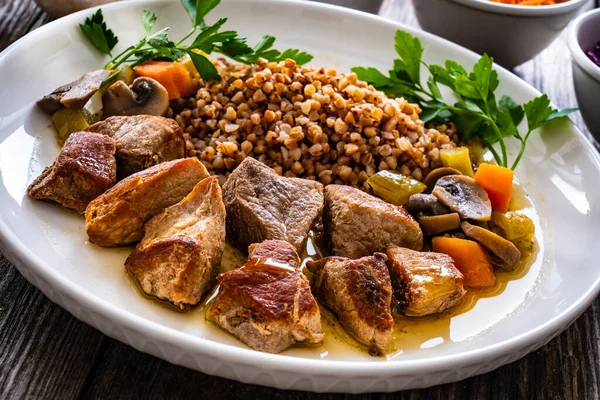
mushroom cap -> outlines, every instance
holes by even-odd
[[[38,100],[37,105],[45,112],[49,114],[53,114],[60,109],[65,107],[71,109],[82,109],[88,101],[99,89],[106,78],[110,75],[110,71],[106,70],[99,70],[86,73],[77,80],[57,88],[51,93]]]
[[[448,214],[429,216],[423,216],[418,218],[418,221],[425,235],[435,235],[440,233],[449,231],[457,229],[460,227],[460,216],[456,213],[452,213]]]
[[[462,175],[450,175],[442,177],[438,180],[432,193],[441,203],[445,205],[453,211],[458,213],[462,219],[472,219],[478,221],[490,221],[492,210],[490,201],[487,192],[472,178]]]
[[[167,90],[157,81],[151,78],[145,77],[139,77],[134,80],[131,86],[127,86],[123,81],[117,81],[108,88],[103,95],[103,117],[118,116],[147,115],[160,116],[165,116],[169,108],[169,98]]]
[[[493,255],[492,259],[494,264],[503,269],[509,270],[513,270],[520,260],[521,258],[521,253],[513,243],[490,231],[484,228],[471,224],[466,221],[462,221],[461,227],[465,235],[478,242],[490,251]]]
[[[452,175],[463,175],[460,171],[454,168],[448,167],[441,167],[433,170],[427,175],[423,181],[424,184],[428,186],[429,191],[432,191],[436,184],[439,179],[445,176]]]
[[[409,212],[414,214],[419,213],[430,213],[434,215],[439,215],[446,214],[450,213],[450,209],[448,209],[445,205],[441,204],[437,198],[431,194],[418,193],[410,196],[407,203],[405,207]]]

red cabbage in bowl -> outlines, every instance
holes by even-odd
[[[600,67],[600,42],[598,42],[594,47],[593,49],[586,51],[586,55],[598,66]]]

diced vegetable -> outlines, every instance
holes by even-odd
[[[449,255],[454,261],[456,266],[465,277],[464,285],[474,288],[484,288],[494,285],[496,280],[494,273],[490,255],[484,247],[475,241],[446,237],[437,237],[432,240],[432,247],[433,251]]]
[[[192,95],[196,91],[190,75],[187,69],[182,63],[165,61],[150,61],[135,67],[134,69],[138,76],[148,77],[154,79],[163,85],[166,89],[169,95],[169,99],[173,100]]]
[[[440,158],[444,167],[448,167],[453,168],[470,177],[474,175],[469,153],[469,149],[466,147],[455,147],[457,148],[443,149],[440,152]]]
[[[127,85],[131,85],[136,76],[134,71],[129,65],[125,64],[124,64],[119,71],[115,79],[116,80],[120,80],[124,81]]]
[[[460,217],[458,213],[451,213],[447,214],[430,216],[423,216],[417,219],[424,234],[427,235],[433,235],[457,229],[460,227]]]
[[[57,111],[52,115],[51,119],[54,126],[58,132],[59,140],[60,143],[64,143],[71,133],[83,130],[89,126],[85,116],[85,112],[81,110],[75,110],[64,108]]]
[[[189,56],[185,55],[180,61],[185,67],[188,71],[188,72],[192,77],[196,76],[200,76],[192,60]]]
[[[510,201],[512,197],[514,171],[510,169],[496,165],[487,163],[482,163],[479,167],[474,177],[475,181],[481,185],[485,189],[488,194],[494,211],[507,212],[509,207]]]
[[[523,238],[532,238],[535,232],[535,226],[533,222],[530,218],[523,214],[515,212],[508,212],[504,213],[498,212],[493,212],[491,221],[493,230],[501,236],[508,240],[513,241]]]
[[[390,203],[397,205],[405,205],[408,201],[409,197],[414,194],[421,193],[427,189],[426,185],[408,176],[393,172],[384,170],[379,172],[368,179],[367,182],[372,188],[375,195]]]

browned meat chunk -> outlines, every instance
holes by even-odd
[[[300,261],[294,247],[287,242],[275,240],[270,240],[251,247],[249,261],[241,268],[218,275],[220,286],[218,294],[211,305],[207,315],[208,319],[237,337],[248,346],[263,352],[278,353],[297,343],[315,344],[322,341],[323,336],[319,309],[306,279],[299,270]]]
[[[156,116],[139,115],[137,116],[123,116],[111,117],[90,126],[85,130],[102,134],[114,138],[117,143],[117,164],[118,180],[160,163],[185,157],[185,142],[182,129],[173,119]]]
[[[456,268],[452,258],[445,254],[430,252],[420,252],[395,246],[391,246],[387,248],[388,264],[394,290],[394,296],[398,302],[399,310],[409,316],[423,316],[442,312],[460,303],[465,293],[463,286],[464,277],[460,271]]]
[[[326,238],[330,242],[332,254],[354,259],[370,255],[379,251],[384,251],[388,245],[395,245],[420,250],[423,245],[423,234],[419,225],[403,207],[393,205],[359,190],[348,186],[330,185],[325,190],[325,206],[323,214]]]
[[[115,143],[113,139],[98,134],[83,132],[75,132],[70,135],[52,166],[45,168],[42,174],[28,187],[28,195],[36,199],[54,201],[67,208],[83,213],[90,202],[110,188],[116,180]]]
[[[160,164],[126,178],[113,187],[108,191],[91,202],[86,209],[86,231],[91,241],[98,245],[108,247],[128,244],[140,240],[143,235],[142,226],[149,218],[183,199],[194,187],[198,183],[209,175],[203,164],[195,158],[187,158]]]
[[[356,260],[340,257],[328,257],[315,262],[309,262],[307,266],[311,272],[315,273],[313,280],[313,288],[319,301],[334,313],[347,332],[359,342],[369,348],[371,354],[378,355],[385,354],[390,347],[392,338],[394,323],[391,311],[392,287],[386,262],[387,258],[383,253],[376,253],[372,256],[364,257]]]
[[[139,283],[144,292],[170,302],[182,309],[186,309],[197,304],[205,292],[211,287],[221,262],[225,243],[225,209],[217,176],[204,178],[183,200],[151,218],[144,226],[144,237],[135,250],[128,258],[125,264],[126,268]]]
[[[252,244],[271,239],[284,240],[292,244],[301,253],[311,227],[322,211],[323,203],[323,186],[318,182],[301,179],[281,177],[269,167],[252,158],[246,158],[230,176],[223,188],[224,201],[227,211],[227,236],[240,250],[245,251]]]

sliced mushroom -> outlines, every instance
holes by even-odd
[[[111,85],[103,95],[103,117],[118,116],[147,115],[160,116],[164,116],[167,112],[169,108],[169,98],[167,90],[160,83],[153,79],[146,77],[139,77],[134,80],[131,86],[127,86],[123,81],[118,81]]]
[[[91,97],[98,91],[101,86],[103,81],[109,76],[111,72],[107,70],[100,70],[91,72],[85,74],[77,80],[54,90],[51,94],[45,96],[37,101],[37,105],[45,112],[49,114],[53,114],[60,109],[65,107],[71,109],[82,109]]]
[[[460,217],[458,213],[450,213],[450,214],[430,216],[425,216],[418,218],[418,221],[424,234],[427,235],[433,235],[457,229],[460,227]]]
[[[437,182],[432,194],[443,204],[450,208],[453,212],[457,212],[462,219],[472,219],[478,221],[489,221],[491,218],[491,204],[487,192],[472,178],[462,175],[453,175],[440,178]]]
[[[513,270],[519,262],[521,257],[521,253],[513,243],[486,229],[473,225],[465,221],[460,224],[463,231],[468,237],[477,241],[489,250],[492,254],[492,261],[494,265],[506,270]]]
[[[439,179],[445,176],[452,175],[463,175],[459,170],[449,167],[442,167],[433,170],[427,175],[423,181],[424,184],[428,186],[429,191],[432,191],[436,184]]]
[[[450,209],[440,203],[436,197],[430,194],[412,194],[409,198],[406,208],[409,212],[413,214],[422,213],[430,213],[436,215],[440,215],[450,213]]]

